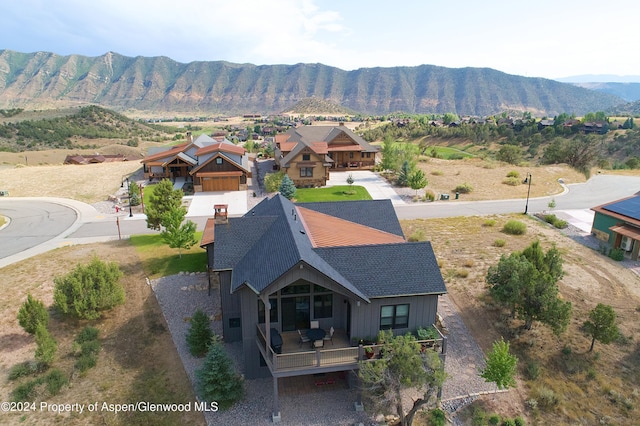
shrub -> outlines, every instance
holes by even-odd
[[[433,201],[435,200],[435,193],[431,190],[426,190],[425,193],[424,198],[425,202],[426,200]]]
[[[535,361],[530,361],[526,366],[525,371],[525,375],[527,379],[532,380],[536,380],[539,376],[540,372],[540,368],[539,364]]]
[[[555,214],[548,214],[543,216],[543,219],[548,223],[559,229],[563,229],[567,227],[568,225],[567,221],[562,220],[558,218],[557,218]]]
[[[43,324],[39,324],[35,333],[36,348],[35,357],[37,361],[46,366],[50,365],[54,360],[57,349],[57,343]]]
[[[213,339],[206,357],[201,369],[196,371],[197,387],[201,398],[206,401],[217,401],[219,408],[223,410],[231,407],[234,403],[242,398],[244,392],[242,379],[239,374],[235,371],[233,362],[225,352],[218,338]]]
[[[467,258],[469,259],[465,259],[463,263],[463,266],[468,267],[470,268],[474,266],[475,264],[474,260],[471,258]]]
[[[515,170],[511,170],[513,171],[509,171],[506,176],[509,178],[519,178],[520,176],[519,172]]]
[[[483,223],[482,227],[483,226],[488,227],[493,227],[498,222],[494,219],[486,219]]]
[[[68,383],[68,379],[61,370],[56,368],[51,371],[45,378],[46,387],[50,395],[57,395],[63,386],[64,386]]]
[[[515,426],[525,426],[526,424],[525,420],[521,417],[519,416],[515,418],[514,417],[514,422]]]
[[[91,341],[94,341],[98,339],[99,331],[97,328],[93,327],[87,326],[79,333],[75,340],[76,342],[80,344]]]
[[[612,249],[609,255],[610,258],[616,261],[620,261],[624,260],[624,252],[623,250],[619,248]]]
[[[428,420],[428,424],[434,426],[445,426],[446,422],[446,417],[444,411],[436,408],[430,411]]]
[[[28,294],[27,299],[20,308],[18,314],[18,321],[21,327],[29,334],[35,334],[38,325],[42,324],[46,328],[49,321],[49,315],[43,303],[39,300],[33,298],[31,294]]]
[[[546,387],[542,386],[537,389],[538,399],[537,397],[538,404],[541,408],[546,409],[550,409],[556,406],[559,402],[558,397],[554,391]]]
[[[456,272],[456,276],[460,278],[467,278],[469,274],[469,271],[465,269],[458,269]]]
[[[186,338],[190,353],[194,356],[201,357],[205,355],[210,345],[213,334],[210,327],[210,321],[207,315],[202,310],[197,309],[191,319],[191,325]]]
[[[125,296],[123,286],[119,283],[122,273],[116,263],[105,263],[95,257],[88,265],[79,265],[65,277],[55,277],[54,304],[62,313],[83,319],[96,319],[100,317],[102,311],[124,303]]]
[[[502,421],[501,426],[515,426],[515,422],[514,420],[509,418],[506,418]]]
[[[471,185],[467,183],[463,183],[455,187],[455,192],[457,192],[463,194],[467,194],[472,192],[473,191],[473,187]]]
[[[444,175],[444,172],[440,170],[435,170],[430,173],[435,176],[440,176]]]
[[[500,416],[496,414],[492,414],[489,418],[488,420],[488,424],[491,425],[495,425],[497,426],[500,422]]]
[[[93,327],[86,326],[76,337],[74,346],[79,349],[76,349],[78,358],[75,364],[76,369],[83,373],[92,368],[97,364],[97,359],[100,349],[100,343],[98,339],[99,334],[99,330]]]
[[[416,334],[419,340],[429,340],[438,339],[440,336],[433,326],[430,326],[426,328],[420,327],[416,330]]]
[[[11,381],[34,374],[38,372],[38,364],[30,361],[26,361],[16,365],[11,368],[9,373],[8,378]]]
[[[419,229],[415,231],[408,237],[408,242],[415,242],[426,241],[426,236],[424,231],[425,230]]]
[[[497,247],[504,247],[506,244],[506,240],[502,239],[498,239],[494,241],[494,246]]]
[[[277,192],[279,188],[282,181],[283,175],[284,177],[284,172],[280,171],[279,172],[266,174],[264,180],[265,190],[268,192]]]
[[[522,222],[515,220],[508,220],[505,224],[502,231],[510,235],[522,235],[526,233],[526,224]]]
[[[511,186],[516,186],[520,185],[520,180],[517,178],[513,177],[509,177],[504,179],[503,179],[502,183]]]

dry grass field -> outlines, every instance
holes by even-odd
[[[420,230],[433,245],[450,295],[475,338],[486,353],[491,350],[492,343],[502,336],[511,343],[513,352],[519,357],[519,388],[496,396],[485,396],[463,413],[468,422],[475,406],[488,412],[511,416],[525,415],[531,424],[547,425],[574,424],[633,424],[640,416],[640,347],[636,337],[640,331],[640,277],[613,261],[563,235],[557,230],[539,221],[518,215],[508,216],[472,217],[403,221],[404,235],[411,235]],[[530,331],[523,331],[521,322],[511,319],[490,300],[485,280],[487,269],[499,261],[499,257],[523,249],[535,240],[539,240],[546,251],[555,244],[563,254],[565,275],[559,284],[561,297],[573,303],[572,321],[567,331],[556,337],[544,326],[536,322]],[[593,353],[588,352],[591,340],[581,332],[581,326],[598,302],[614,306],[623,337],[619,342],[604,346],[597,342]],[[510,236],[501,231],[507,219],[523,220],[529,228],[524,236]],[[538,379],[529,379],[526,369],[538,365],[540,373]],[[558,402],[543,408],[542,395],[551,395]],[[532,399],[538,400],[538,408],[533,409],[525,402]],[[495,240],[505,240],[505,247],[496,247]]]

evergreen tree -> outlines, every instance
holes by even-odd
[[[284,175],[281,182],[279,189],[279,192],[286,198],[290,200],[294,197],[296,192],[296,188],[293,182],[289,177],[288,175]]]
[[[216,401],[220,409],[227,409],[242,398],[244,393],[242,379],[235,370],[232,360],[226,353],[218,337],[212,339],[205,361],[200,369],[196,371],[197,386],[200,397],[205,401]]]
[[[585,322],[583,326],[585,333],[592,337],[592,340],[589,352],[593,350],[596,339],[605,345],[617,339],[619,335],[619,330],[616,324],[616,316],[615,312],[611,306],[600,303],[589,313],[589,320]]]
[[[35,338],[37,346],[35,353],[36,360],[42,364],[48,366],[54,361],[57,348],[57,343],[43,324],[38,324],[35,334]]]
[[[213,335],[210,325],[210,321],[207,315],[202,310],[198,309],[192,316],[190,324],[190,328],[187,334],[186,339],[190,353],[194,356],[200,357],[205,355],[209,346],[210,346]]]
[[[180,189],[174,190],[172,182],[168,179],[164,179],[153,187],[153,191],[145,208],[146,219],[148,228],[156,230],[160,230],[163,225],[162,220],[163,216],[168,212],[174,210],[183,209],[182,204],[183,191]]]
[[[409,180],[413,170],[409,161],[405,160],[403,163],[398,176],[397,183],[400,186],[405,187],[409,185]]]
[[[38,325],[42,324],[47,327],[49,320],[49,314],[44,305],[41,301],[33,298],[31,294],[28,294],[27,299],[20,308],[18,314],[18,321],[21,327],[29,334],[35,334]]]

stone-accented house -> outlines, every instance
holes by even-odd
[[[592,228],[592,234],[605,243],[612,249],[620,248],[633,260],[638,260],[640,245],[640,195],[635,195],[619,200],[615,201],[592,208],[595,213]]]
[[[207,222],[201,244],[207,251],[209,269],[219,277],[224,339],[228,342],[243,342],[244,372],[247,378],[273,377],[275,398],[274,413],[278,411],[277,392],[278,378],[292,376],[351,371],[358,369],[358,360],[362,359],[362,347],[352,343],[368,336],[376,336],[381,329],[391,329],[396,333],[403,334],[435,323],[439,297],[447,291],[430,242],[407,242],[390,200],[381,200],[293,204],[280,194],[261,202],[242,217],[230,218],[223,223]],[[302,341],[304,331],[310,328],[313,321],[320,330],[336,330],[328,350],[312,347]]]
[[[145,179],[160,179],[167,178],[174,181],[178,178],[183,178],[187,181],[193,181],[194,192],[227,191],[245,190],[247,186],[247,180],[251,175],[251,168],[245,149],[232,143],[223,137],[213,138],[203,134],[192,140],[191,134],[187,133],[187,142],[182,144],[167,148],[149,154],[142,161]]]
[[[376,155],[379,151],[377,147],[371,145],[344,125],[343,122],[336,126],[303,126],[290,129],[285,133],[276,135],[275,158],[278,167],[286,173],[298,187],[313,187],[324,186],[329,178],[330,170],[371,169],[376,165]]]

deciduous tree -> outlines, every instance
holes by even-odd
[[[164,242],[169,245],[170,248],[177,248],[179,251],[179,258],[181,258],[181,253],[182,249],[189,249],[197,242],[195,238],[196,224],[190,220],[183,223],[183,221],[187,211],[181,207],[180,208],[171,210],[163,214],[162,221],[164,228],[161,233]]]
[[[428,185],[428,181],[424,173],[421,169],[416,169],[409,177],[408,183],[411,188],[415,190],[417,196],[417,191]]]
[[[495,382],[499,389],[503,389],[515,386],[515,378],[517,362],[517,357],[509,352],[510,344],[501,338],[500,341],[494,342],[492,351],[488,353],[485,359],[486,367],[481,370],[481,376],[488,382]]]

